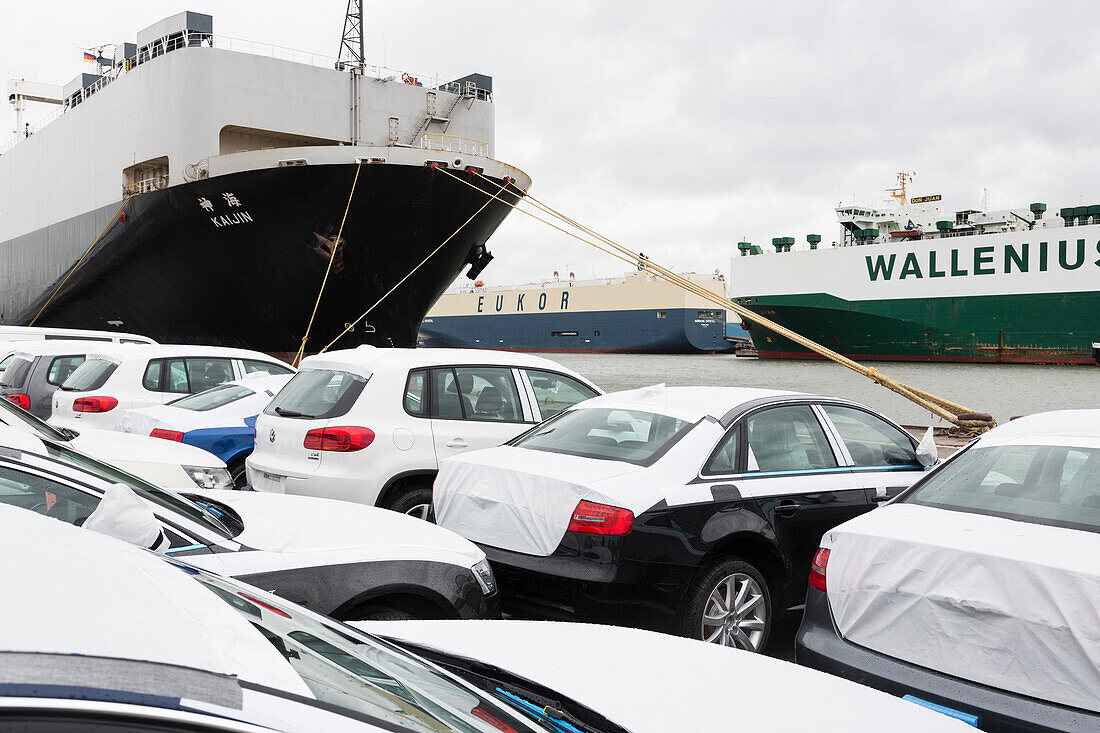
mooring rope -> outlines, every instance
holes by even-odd
[[[360,171],[363,164],[361,160],[357,164],[352,186],[336,238],[333,242],[329,260],[322,283],[319,290],[312,313],[304,335],[301,340],[300,347],[292,363],[295,368],[299,366],[304,354],[306,343],[308,339],[332,266],[334,260],[342,238],[342,233],[354,195]]]
[[[46,308],[98,242],[110,227],[117,222],[119,216],[129,201],[138,194],[132,193],[125,198],[120,206],[101,231],[77,261],[70,269],[62,281],[53,292],[33,318],[29,321],[28,326],[32,326],[42,314]]]
[[[495,200],[510,205],[512,203],[499,198],[499,196],[509,184],[509,179],[505,179],[502,183],[498,184],[490,179],[486,178],[491,184],[499,186],[498,190],[491,194],[476,186],[454,175],[444,168],[433,166],[433,170],[441,170],[472,187],[479,192],[491,195],[489,199],[451,234],[444,240],[358,317],[346,324],[344,330],[317,353],[324,353],[340,339],[354,328],[354,324],[364,319],[387,297],[399,287],[424,264],[458,234],[476,217]]]
[[[966,407],[905,384],[823,346],[753,311],[716,294],[573,220],[530,195],[525,193],[524,199],[540,211],[564,222],[598,241],[587,239],[510,202],[505,202],[511,207],[576,239],[720,306],[789,339],[805,348],[854,371],[889,389],[955,425],[981,432],[997,425],[991,416],[976,412]],[[445,170],[447,174],[480,191],[480,188]]]

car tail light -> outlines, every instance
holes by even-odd
[[[830,554],[830,550],[825,548],[820,548],[814,557],[811,566],[809,576],[809,585],[823,592],[827,592],[826,585],[826,576],[827,566]]]
[[[314,429],[307,432],[304,438],[303,447],[309,450],[316,450],[342,452],[353,452],[368,447],[373,441],[376,435],[372,430],[362,427],[349,426],[345,427],[329,427],[321,429]]]
[[[168,430],[158,428],[153,430],[150,434],[151,437],[160,438],[181,443],[183,439],[183,432]]]
[[[631,531],[634,519],[633,513],[625,509],[582,500],[574,510],[567,531],[589,534],[606,535],[625,535]]]
[[[29,395],[23,394],[13,394],[9,395],[5,395],[4,398],[13,404],[25,410],[29,410],[30,404],[30,400]]]
[[[84,397],[76,399],[73,404],[73,409],[75,412],[96,413],[108,412],[118,405],[118,400],[112,397],[106,396],[95,396],[91,397]]]

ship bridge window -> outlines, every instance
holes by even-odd
[[[338,140],[306,136],[276,131],[230,125],[222,128],[220,132],[219,151],[221,155],[265,149],[279,149],[299,147],[334,146],[341,144]]]

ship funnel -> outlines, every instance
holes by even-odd
[[[741,256],[748,256],[752,247],[751,243],[742,241],[743,242],[738,242],[737,246],[740,252]]]
[[[818,246],[821,241],[821,235],[815,234],[808,234],[806,238],[808,243],[811,250],[816,250]]]
[[[772,244],[775,248],[775,252],[789,252],[795,241],[795,237],[777,237],[772,239]]]
[[[1032,203],[1029,208],[1033,215],[1035,220],[1037,221],[1042,219],[1043,215],[1047,209],[1047,205],[1044,203]]]

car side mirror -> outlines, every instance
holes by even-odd
[[[159,551],[167,548],[168,542],[160,523],[148,505],[129,487],[120,483],[115,483],[107,489],[97,507],[81,526],[143,548]]]
[[[929,467],[935,464],[939,459],[938,449],[935,442],[933,428],[930,426],[925,433],[916,450],[917,459],[923,467]]]

